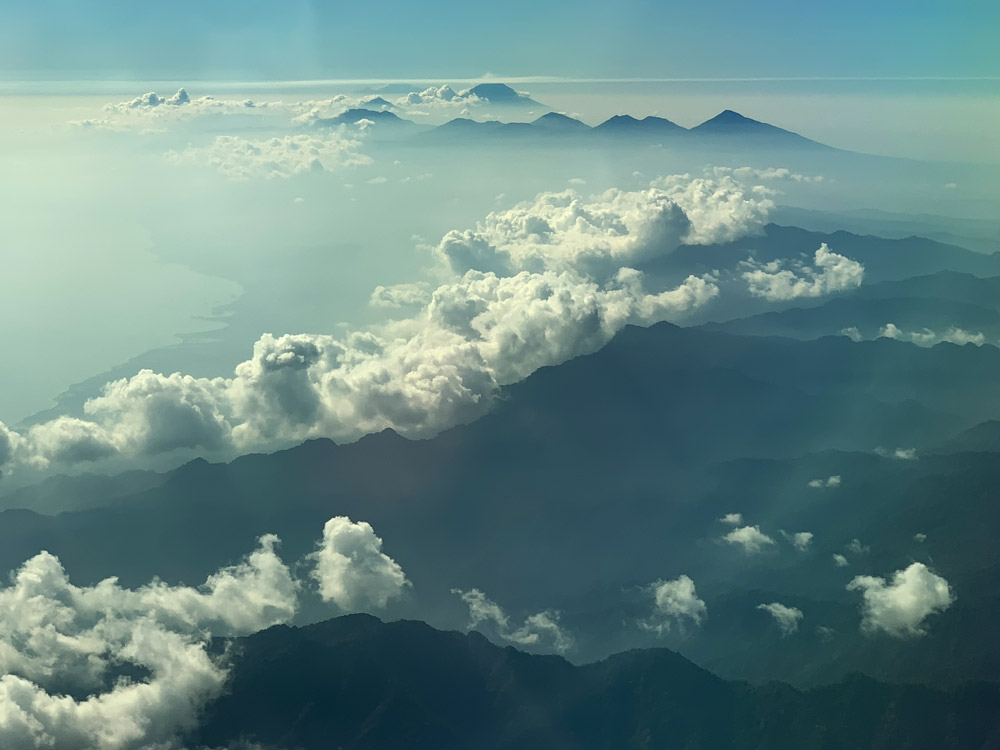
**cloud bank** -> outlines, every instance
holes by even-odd
[[[934,331],[926,327],[921,332],[913,331],[905,332],[892,323],[888,323],[878,331],[878,337],[910,342],[923,347],[930,347],[943,342],[959,345],[973,344],[981,347],[986,341],[985,335],[980,332],[967,331],[956,327],[951,327],[943,331]]]
[[[175,164],[190,166],[206,166],[215,169],[232,181],[246,181],[252,179],[285,179],[303,173],[325,171],[370,164],[371,158],[359,153],[361,142],[347,133],[346,125],[319,136],[299,134],[256,140],[230,135],[217,136],[210,145],[201,147],[190,146],[180,152],[171,151],[166,154],[167,160]]]
[[[207,653],[208,635],[233,635],[249,633],[290,619],[297,609],[297,583],[275,553],[276,537],[261,537],[258,549],[237,565],[218,571],[198,589],[155,582],[136,590],[124,589],[112,577],[92,587],[72,586],[58,559],[44,551],[28,561],[13,575],[11,586],[0,590],[0,743],[6,750],[99,747],[108,749],[173,747],[177,734],[193,725],[202,706],[221,691],[227,674],[223,662]],[[147,675],[144,679],[114,676],[127,664]]]
[[[629,192],[614,190],[587,199],[573,191],[540,194],[535,200],[490,215],[472,230],[448,232],[433,252],[449,278],[434,289],[381,290],[378,299],[418,306],[411,316],[347,335],[308,334],[264,335],[253,345],[253,357],[237,366],[232,377],[204,378],[147,371],[105,385],[101,395],[86,402],[83,415],[59,417],[18,434],[0,427],[0,459],[11,465],[46,467],[119,457],[134,458],[178,451],[231,454],[280,446],[323,435],[343,443],[389,427],[408,437],[427,437],[485,414],[503,386],[520,381],[539,368],[601,349],[623,326],[679,319],[712,301],[720,292],[713,275],[689,276],[673,289],[649,289],[633,264],[671,252],[682,242],[710,242],[758,230],[763,202],[731,180],[672,178],[672,187]]]

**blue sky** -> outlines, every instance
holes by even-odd
[[[98,2],[81,0],[5,0],[0,6],[0,75],[6,78],[192,78],[273,79],[380,77],[470,77],[485,74],[619,77],[1000,76],[1000,58],[995,48],[1000,25],[1000,3],[984,1],[910,1],[822,3],[780,0],[685,3],[626,0],[622,2],[533,2],[514,0],[499,4],[396,0],[349,3],[292,0],[261,2],[180,0],[170,3]]]

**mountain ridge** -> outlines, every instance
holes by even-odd
[[[241,739],[311,750],[332,745],[349,750],[365,748],[571,748],[575,749],[669,747],[713,749],[828,750],[878,746],[879,741],[916,750],[953,746],[990,748],[1000,733],[1000,685],[974,682],[946,692],[920,686],[884,684],[862,676],[849,676],[839,683],[801,692],[779,682],[757,687],[721,679],[668,649],[635,649],[577,667],[556,656],[539,656],[492,644],[480,634],[437,630],[419,621],[384,622],[368,615],[351,615],[300,628],[279,626],[232,641],[235,658],[226,693],[209,706],[194,739],[210,747]]]

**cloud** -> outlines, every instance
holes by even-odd
[[[427,305],[431,299],[431,291],[428,284],[421,282],[405,283],[389,286],[377,286],[370,297],[369,303],[372,307],[383,308],[417,307]]]
[[[687,174],[663,177],[652,181],[652,187],[663,191],[664,195],[682,208],[690,223],[690,228],[683,242],[693,245],[705,245],[735,241],[747,235],[759,234],[767,222],[769,213],[774,207],[774,191],[759,184],[747,184],[750,173],[736,176],[723,170],[715,170],[698,179]]]
[[[148,92],[130,100],[104,105],[104,117],[74,121],[70,124],[81,127],[117,131],[137,130],[148,133],[162,131],[174,125],[211,115],[249,115],[258,116],[272,114],[284,115],[302,108],[295,105],[288,106],[280,102],[259,102],[248,99],[236,100],[217,99],[211,96],[192,97],[182,88],[172,95],[165,97],[153,92]]]
[[[910,461],[917,460],[918,457],[916,449],[912,447],[908,448],[897,448],[892,450],[879,446],[874,449],[875,454],[882,457],[905,461]]]
[[[627,324],[648,325],[665,320],[679,320],[714,299],[720,291],[712,275],[690,276],[673,289],[647,289],[644,276],[628,264],[672,249],[688,222],[682,209],[654,189],[627,193],[613,191],[586,201],[569,193],[546,194],[511,211],[493,214],[475,231],[449,233],[439,246],[440,256],[455,260],[456,270],[410,316],[344,335],[306,334],[261,337],[253,346],[253,355],[226,378],[198,378],[178,373],[165,375],[146,370],[106,385],[100,395],[85,403],[84,418],[64,417],[35,426],[25,434],[5,433],[11,463],[38,467],[94,461],[111,456],[136,457],[182,451],[224,455],[269,448],[321,436],[344,442],[391,427],[407,437],[428,437],[486,414],[503,386],[520,381],[539,368],[598,350]],[[379,301],[420,300],[419,287],[377,291]]]
[[[808,549],[814,537],[813,532],[805,532],[787,533],[782,530],[782,534],[798,551],[804,551]]]
[[[832,475],[825,479],[819,478],[808,481],[808,486],[811,488],[838,487],[841,483],[841,475]]]
[[[839,331],[839,335],[845,336],[855,343],[862,341],[863,337],[856,325],[844,328]]]
[[[753,259],[741,262],[742,277],[747,283],[750,294],[772,301],[786,301],[799,298],[814,298],[859,287],[864,277],[864,265],[833,252],[824,242],[814,255],[814,266],[800,261],[777,260],[767,263],[760,263]]]
[[[719,518],[719,521],[724,524],[736,526],[743,523],[743,516],[739,513],[728,513]]]
[[[697,596],[694,583],[690,577],[683,575],[671,581],[658,580],[643,589],[654,598],[654,611],[649,617],[639,622],[640,627],[660,635],[670,630],[673,623],[683,626],[686,620],[698,626],[707,615],[707,608],[705,602]]]
[[[947,610],[954,600],[950,586],[944,578],[934,573],[922,563],[914,562],[906,568],[895,572],[890,583],[881,577],[857,576],[846,586],[849,591],[861,591],[863,595],[862,612],[862,629],[868,632],[882,631],[894,637],[916,637],[925,634],[924,622],[930,615]]]
[[[573,645],[573,637],[560,626],[560,612],[547,610],[527,616],[520,628],[512,628],[508,616],[500,606],[491,600],[480,590],[474,588],[467,591],[452,589],[452,593],[458,595],[469,608],[470,618],[469,629],[476,628],[483,624],[489,623],[500,638],[519,645],[542,647],[547,645],[559,653],[567,652]]]
[[[919,543],[925,542],[927,538],[927,535],[921,532],[918,532],[913,535],[913,540]]]
[[[713,167],[710,172],[717,177],[730,175],[739,180],[752,183],[760,180],[771,181],[789,181],[799,183],[820,183],[826,181],[822,175],[811,176],[792,172],[786,168],[773,168],[757,169],[745,166],[736,168],[726,167]]]
[[[353,522],[347,517],[341,516],[329,519],[324,526],[322,539],[310,557],[314,565],[312,576],[317,582],[322,600],[336,604],[344,612],[365,612],[384,608],[390,600],[399,596],[411,585],[400,566],[391,558],[381,551],[382,541],[374,532],[373,528],[366,522]]]
[[[870,551],[870,547],[861,543],[858,538],[853,538],[844,548],[846,551],[856,556],[868,554]]]
[[[847,559],[844,555],[838,553],[834,553],[832,556],[834,562],[837,567],[846,567],[850,564]]]
[[[20,436],[16,433],[9,430],[3,422],[0,422],[0,469],[13,458],[17,444],[20,440]]]
[[[760,531],[759,526],[746,526],[735,529],[722,537],[722,540],[730,544],[741,546],[746,553],[751,554],[759,553],[765,548],[775,544],[773,539]]]
[[[289,620],[296,611],[298,585],[274,551],[278,539],[265,535],[248,558],[209,577],[201,588],[173,586],[157,581],[137,589],[123,589],[113,577],[88,588],[72,585],[58,559],[44,551],[24,563],[0,594],[0,743],[5,750],[44,748],[63,750],[92,747],[114,750],[175,747],[177,735],[193,726],[203,706],[223,690],[227,673],[223,657],[211,657],[207,649],[210,635],[240,635]]]
[[[254,140],[232,135],[217,136],[209,147],[190,146],[181,152],[171,151],[166,154],[166,160],[179,165],[212,167],[232,181],[246,181],[252,179],[286,179],[302,173],[329,171],[372,163],[370,158],[359,153],[360,141],[348,135],[346,126],[318,136],[300,134]]]
[[[921,332],[908,332],[900,330],[894,323],[888,323],[878,331],[878,337],[910,342],[923,347],[930,347],[943,342],[959,345],[973,344],[981,347],[986,341],[984,333],[968,331],[953,326],[941,332],[935,332],[928,328],[924,328]]]
[[[426,115],[434,113],[446,113],[468,115],[475,108],[480,108],[490,103],[467,90],[455,91],[451,86],[443,85],[438,87],[429,87],[419,92],[414,91],[399,97],[394,100],[396,106],[409,115],[414,116]]]
[[[777,602],[757,605],[756,609],[766,612],[771,615],[780,628],[783,638],[795,633],[798,629],[799,623],[803,616],[802,611],[797,608],[787,606]]]

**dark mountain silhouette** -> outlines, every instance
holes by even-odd
[[[831,148],[795,133],[770,124],[751,119],[731,110],[726,110],[718,115],[690,129],[692,135],[705,138],[741,140],[747,142],[765,143],[769,145],[780,145],[784,147]]]
[[[386,109],[395,108],[395,105],[380,96],[366,97],[362,102],[363,108],[364,109],[379,111]]]
[[[670,135],[682,135],[686,133],[686,129],[667,119],[653,116],[648,116],[640,120],[628,115],[615,115],[594,128],[595,132],[612,137],[628,136],[633,137],[642,137]]]
[[[452,141],[456,139],[477,140],[485,138],[507,140],[515,139],[521,142],[542,138],[547,141],[557,137],[567,138],[591,134],[591,128],[583,122],[555,112],[550,112],[528,123],[517,122],[505,123],[493,120],[489,121],[477,121],[466,118],[456,118],[425,133],[423,137],[436,141]]]
[[[370,120],[377,123],[390,123],[394,125],[415,125],[412,121],[401,118],[392,112],[362,108],[354,108],[346,111],[334,117],[317,120],[317,124],[324,125],[354,124],[362,120]]]
[[[210,706],[193,742],[215,747],[239,740],[261,742],[267,747],[328,748],[426,748],[435,750],[505,748],[658,748],[833,750],[869,747],[943,748],[994,748],[1000,740],[1000,685],[968,684],[948,692],[919,686],[884,684],[856,675],[840,683],[804,692],[776,683],[758,687],[721,680],[667,649],[631,651],[577,668],[558,657],[535,656],[493,645],[480,635],[437,631],[418,621],[383,622],[366,615],[354,615],[299,628],[279,626],[237,641],[228,693]]]
[[[941,449],[951,452],[979,452],[1000,453],[1000,420],[987,420],[964,431],[944,443]]]
[[[459,118],[431,130],[428,136],[435,138],[455,137],[460,134],[467,139],[517,135],[525,139],[556,134],[565,135],[600,137],[603,144],[641,142],[670,138],[672,144],[698,149],[706,147],[738,149],[748,147],[775,149],[792,148],[800,150],[804,148],[833,149],[786,130],[730,113],[740,120],[730,121],[729,115],[717,123],[713,120],[688,130],[664,118],[649,116],[639,120],[628,115],[617,115],[593,128],[577,120],[551,111],[530,123],[502,123],[497,121],[479,122]]]
[[[534,120],[532,124],[535,128],[545,129],[548,132],[567,134],[575,134],[591,130],[585,123],[560,113],[550,112]]]

